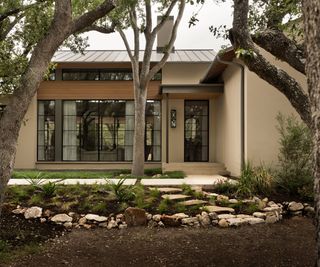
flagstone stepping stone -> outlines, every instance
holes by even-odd
[[[213,206],[206,206],[203,208],[209,212],[222,213],[233,213],[236,211],[232,208],[227,207]]]
[[[195,199],[191,199],[193,200],[189,200],[181,202],[182,205],[187,206],[200,205],[208,203],[207,201]]]
[[[150,190],[156,190],[156,189],[161,193],[173,194],[177,193],[181,193],[182,191],[182,189],[180,188],[165,187],[159,188],[153,187],[149,187]]]
[[[161,196],[163,199],[176,200],[183,200],[191,197],[191,196],[180,194],[165,194]]]

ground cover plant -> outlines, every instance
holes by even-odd
[[[96,179],[111,178],[163,178],[183,178],[187,175],[182,171],[173,171],[163,172],[161,168],[151,168],[145,170],[145,176],[141,177],[136,177],[131,175],[129,169],[116,170],[96,171],[69,171],[71,170],[63,171],[56,171],[22,170],[15,170],[12,175],[12,179],[27,179],[31,180],[50,179],[88,179],[92,178]]]

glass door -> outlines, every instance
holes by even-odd
[[[184,146],[184,162],[208,162],[208,147],[209,125],[209,118],[208,120],[209,112],[209,101],[205,100],[185,100],[185,109]]]

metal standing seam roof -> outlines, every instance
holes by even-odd
[[[130,62],[130,59],[128,55],[126,50],[88,50],[84,51],[84,54],[78,53],[74,53],[70,51],[61,50],[56,52],[52,60],[53,62],[58,63],[75,63],[73,62],[82,63],[103,63],[118,62],[116,63],[125,62]],[[170,54],[167,62],[182,63],[210,63],[215,59],[216,53],[211,49],[188,49],[184,50],[175,50],[175,52]],[[162,59],[162,54],[155,51],[153,51],[151,57],[151,62],[158,62]],[[140,51],[140,59],[143,60],[143,51]]]

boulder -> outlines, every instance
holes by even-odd
[[[302,203],[298,203],[293,201],[294,202],[290,202],[288,206],[288,210],[291,212],[294,212],[301,211],[305,208],[304,207]]]
[[[25,210],[24,215],[25,219],[29,219],[40,218],[42,215],[42,208],[40,207],[35,206],[30,208],[29,208]]]
[[[181,225],[181,219],[178,217],[174,215],[162,215],[161,218],[161,220],[165,226],[171,226],[176,227]]]
[[[227,228],[229,225],[227,221],[228,220],[222,219],[221,219],[218,224],[221,228]]]
[[[66,214],[58,214],[54,216],[51,219],[51,221],[57,223],[61,223],[72,222],[73,218],[69,216]]]
[[[161,215],[159,214],[154,215],[152,217],[153,221],[158,222],[161,220]]]
[[[143,226],[147,225],[147,218],[145,210],[137,208],[130,207],[126,209],[124,214],[125,218],[125,221],[128,226]]]
[[[108,218],[104,216],[100,216],[95,214],[87,214],[85,217],[86,219],[90,221],[94,221],[100,223],[108,221]]]
[[[183,224],[191,226],[195,224],[199,224],[199,222],[198,217],[189,217],[191,218],[186,218],[182,219],[182,224]]]
[[[252,225],[256,224],[265,223],[265,220],[260,218],[252,217],[248,218],[244,218],[244,222],[245,220],[248,224]]]
[[[245,219],[241,218],[230,218],[226,220],[228,222],[229,226],[239,226],[247,223]]]

